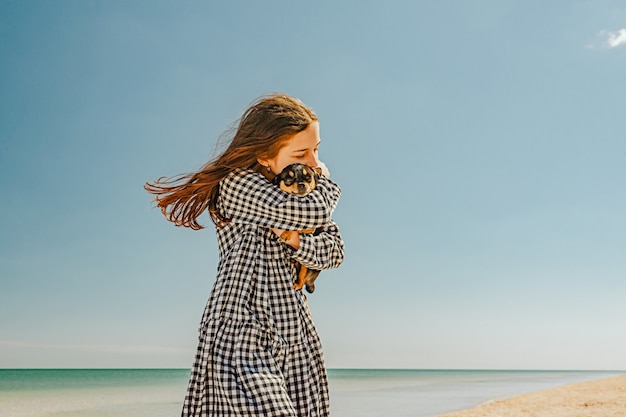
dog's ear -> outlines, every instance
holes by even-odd
[[[321,176],[323,171],[322,168],[318,167],[314,167],[313,169],[315,173],[316,173],[318,177]]]

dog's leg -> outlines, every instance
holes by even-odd
[[[297,278],[294,284],[294,290],[299,291],[304,287],[305,283],[305,276],[306,278],[308,268],[300,264],[299,265],[297,269]]]
[[[319,275],[321,271],[319,270],[312,270],[307,268],[307,270],[305,274],[303,279],[306,286],[306,288],[307,292],[312,293],[315,291],[315,281]]]
[[[319,270],[313,270],[306,267],[300,264],[297,270],[297,278],[294,284],[294,289],[299,291],[306,286],[307,292],[312,293],[315,291],[315,281],[319,275],[321,271]]]

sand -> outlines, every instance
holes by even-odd
[[[471,409],[443,415],[438,417],[626,417],[626,375],[604,379],[570,384],[560,387],[526,394],[502,400],[489,402]]]

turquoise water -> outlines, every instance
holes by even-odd
[[[565,371],[470,371],[436,370],[334,370],[329,370],[331,394],[331,416],[336,417],[426,417],[474,406],[486,401],[557,386],[572,382],[596,379],[622,374],[623,372]],[[170,417],[180,415],[189,371],[185,369],[98,369],[89,370],[71,369],[67,370],[0,370],[0,417]]]
[[[0,370],[0,417],[143,417],[176,416],[180,415],[181,404],[184,397],[189,370],[183,369],[124,369],[120,370],[110,369],[82,370]]]

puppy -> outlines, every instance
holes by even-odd
[[[303,164],[292,164],[282,169],[284,170],[273,179],[273,183],[285,192],[300,197],[305,196],[316,188],[319,177],[322,169],[309,167]],[[297,279],[294,285],[295,290],[300,290],[305,286],[308,293],[313,293],[315,289],[314,283],[320,272],[319,270],[312,270],[298,263],[296,267],[297,271]],[[296,231],[284,231],[280,238],[287,241],[292,233],[311,233],[316,234],[322,230],[313,228],[311,229]]]
[[[321,173],[321,169],[308,167],[307,165],[295,163],[284,168],[282,172],[273,179],[274,184],[278,185],[285,192],[301,197],[310,193],[317,185],[318,180]]]

